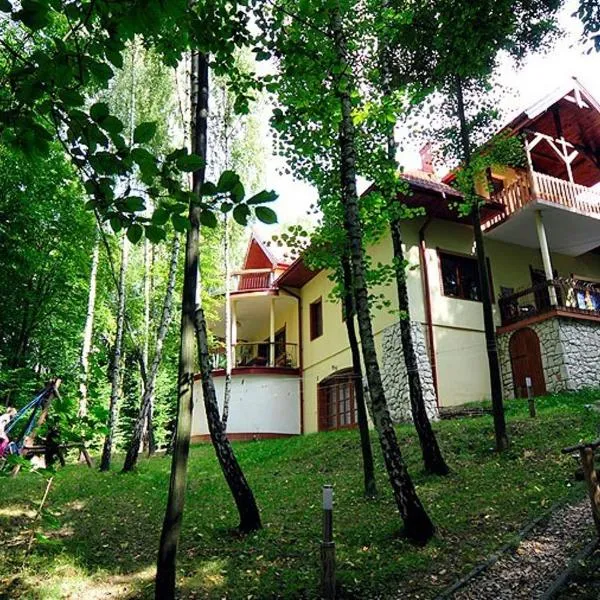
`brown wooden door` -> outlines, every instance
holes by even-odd
[[[526,377],[531,377],[533,392],[535,396],[540,396],[546,394],[546,387],[541,356],[539,340],[537,334],[532,329],[526,328],[514,333],[510,340],[509,346],[515,394],[517,398],[527,397]]]

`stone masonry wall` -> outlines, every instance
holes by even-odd
[[[588,387],[600,387],[600,323],[573,319],[560,319],[560,336],[564,352],[564,363],[568,376],[566,389],[576,390]]]
[[[400,324],[399,322],[384,329],[383,336],[382,378],[390,413],[394,422],[408,421],[412,420],[411,413],[408,380],[402,347],[400,331]],[[411,322],[411,327],[413,342],[417,356],[418,368],[426,406],[429,417],[434,420],[438,418],[438,412],[431,366],[427,352],[423,324],[416,322]]]
[[[600,323],[561,317],[554,317],[528,326],[535,331],[539,339],[543,370],[548,393],[555,393],[566,390],[576,390],[588,387],[600,387]],[[509,349],[509,342],[515,330],[498,336],[498,349],[502,374],[503,392],[505,399],[514,397],[513,377]]]

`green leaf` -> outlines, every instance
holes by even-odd
[[[141,144],[148,143],[153,137],[156,131],[157,126],[156,122],[143,122],[137,126],[134,130],[133,141],[137,144]]]
[[[220,208],[220,209],[223,213],[227,213],[232,209],[234,205],[230,202],[222,202]]]
[[[233,217],[236,222],[245,227],[248,223],[248,219],[250,215],[250,211],[247,205],[243,204],[238,204],[240,205],[235,206],[233,210]]]
[[[183,232],[187,231],[190,227],[190,222],[188,217],[176,214],[172,214],[171,219],[175,230],[179,232]]]
[[[266,224],[274,224],[278,221],[276,213],[271,208],[262,206],[258,206],[255,210],[256,217],[262,222]]]
[[[124,128],[124,126],[120,119],[112,115],[109,115],[103,119],[101,123],[102,128],[106,130],[110,135],[116,135],[122,132]]]
[[[230,170],[225,170],[221,175],[217,184],[217,188],[220,193],[230,192],[234,187],[240,180],[239,176],[234,172]]]
[[[106,118],[109,114],[109,108],[107,103],[103,102],[98,102],[91,106],[90,111],[90,115],[93,120],[97,122],[100,122]]]
[[[112,230],[113,228],[114,233],[118,233],[122,228],[122,223],[120,218],[116,216],[110,218],[110,223]]]
[[[213,196],[217,194],[218,193],[217,188],[212,182],[207,181],[202,184],[202,188],[201,190],[202,196]]]
[[[235,185],[231,191],[231,196],[234,202],[237,203],[241,202],[244,198],[245,194],[245,190],[243,184],[239,180]]]
[[[179,157],[176,161],[176,166],[181,170],[185,172],[194,172],[201,168],[206,162],[199,156],[195,154],[190,154],[183,156]]]
[[[151,218],[153,224],[160,226],[164,225],[168,222],[170,214],[165,208],[159,207],[154,212]]]
[[[124,200],[123,204],[126,211],[131,212],[137,212],[145,210],[145,202],[143,198],[136,196],[130,196]]]
[[[107,48],[105,52],[106,59],[114,66],[119,69],[123,68],[123,58],[122,53],[115,49]]]
[[[217,219],[213,211],[207,210],[203,210],[200,215],[200,221],[202,225],[213,229],[217,227]]]
[[[250,198],[245,202],[249,205],[263,204],[275,201],[278,197],[278,194],[274,190],[269,191],[263,190]]]
[[[0,0],[0,11],[3,12],[12,12],[12,7],[11,3],[7,0]]]
[[[59,96],[62,101],[68,106],[79,106],[83,105],[85,101],[83,97],[78,91],[69,89],[63,89],[59,91]]]
[[[127,231],[127,237],[132,244],[136,244],[141,238],[143,233],[143,229],[141,225],[135,223],[130,225]]]
[[[164,229],[160,227],[154,225],[150,225],[145,227],[145,234],[147,239],[154,243],[158,243],[166,238],[166,233]]]

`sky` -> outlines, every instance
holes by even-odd
[[[568,0],[559,18],[560,23],[566,34],[545,54],[534,53],[528,57],[523,66],[518,70],[508,60],[500,64],[500,78],[510,91],[500,101],[500,109],[507,117],[526,108],[557,88],[565,84],[574,75],[596,98],[600,99],[600,54],[596,52],[587,55],[580,41],[582,27],[579,20],[572,16],[578,4],[578,0]],[[316,190],[304,182],[296,180],[291,176],[279,173],[284,165],[282,158],[269,155],[267,159],[266,187],[279,193],[279,198],[272,206],[277,213],[280,224],[291,224],[308,219],[307,214],[310,205],[317,200]],[[406,169],[418,168],[420,164],[418,147],[408,147],[399,156],[400,164]],[[281,227],[258,224],[255,228],[261,237],[270,238]],[[359,182],[359,192],[366,187],[366,182]]]

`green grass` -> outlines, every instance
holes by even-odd
[[[381,496],[375,501],[363,500],[358,432],[346,431],[279,440],[235,444],[235,449],[261,507],[264,530],[243,538],[235,534],[236,514],[210,446],[195,446],[191,452],[186,509],[179,554],[179,584],[182,598],[239,599],[316,598],[319,569],[318,557],[321,525],[320,487],[327,482],[335,486],[335,531],[340,589],[342,598],[360,598],[417,593],[419,598],[431,598],[504,543],[511,541],[521,527],[555,503],[583,497],[583,488],[572,480],[575,462],[559,453],[562,447],[598,435],[599,414],[584,407],[597,399],[593,392],[539,399],[537,420],[528,419],[525,401],[513,401],[506,404],[512,447],[500,456],[492,452],[493,432],[491,416],[440,422],[435,427],[453,474],[446,478],[428,477],[421,472],[418,443],[411,426],[398,427],[402,449],[421,498],[439,529],[436,537],[426,548],[414,548],[399,535],[400,524],[375,443],[377,478]],[[164,509],[170,464],[168,457],[142,461],[137,474],[103,473],[74,464],[58,471],[48,499],[48,508],[58,515],[59,529],[42,528],[47,540],[36,541],[32,553],[21,567],[34,513],[46,483],[39,475],[28,473],[0,481],[0,598],[44,599],[67,598],[151,598],[156,551]]]

